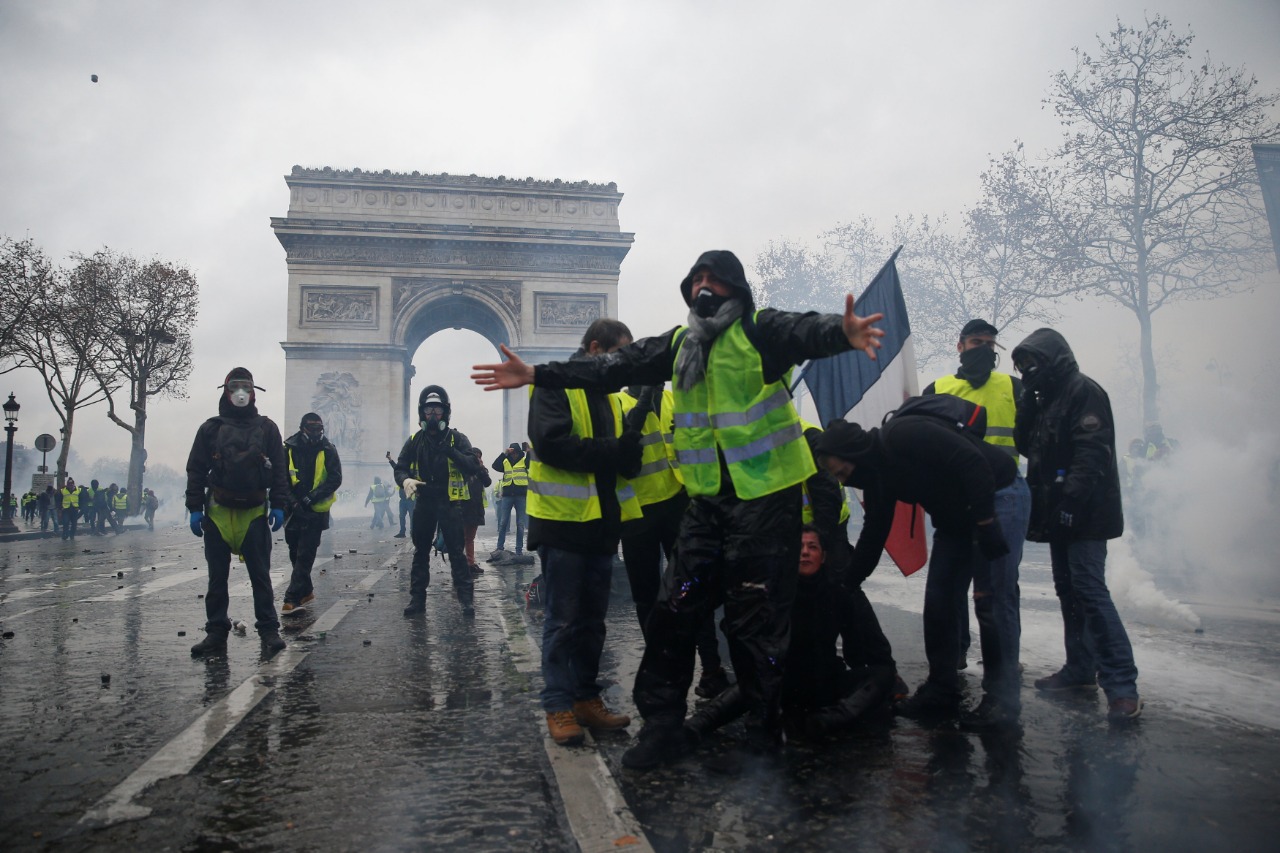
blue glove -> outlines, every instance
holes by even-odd
[[[201,523],[204,516],[204,512],[196,510],[191,512],[189,521],[191,530],[194,535],[202,538],[203,534]]]
[[[283,509],[272,509],[270,512],[270,528],[272,532],[280,530],[284,523],[285,517]]]

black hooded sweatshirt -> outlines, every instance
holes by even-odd
[[[224,421],[245,421],[256,418],[261,420],[264,434],[264,451],[271,466],[271,484],[269,488],[269,501],[272,509],[285,509],[290,498],[287,465],[280,431],[277,425],[265,416],[259,415],[253,402],[243,408],[236,408],[223,393],[219,402],[219,416],[206,420],[198,429],[187,463],[187,486],[185,496],[185,505],[189,511],[204,511],[206,507],[206,491],[210,485],[209,476],[213,463],[217,433]]]
[[[1107,393],[1095,382],[1081,372],[1066,340],[1055,330],[1043,328],[1032,333],[1011,353],[1016,364],[1034,360],[1044,374],[1031,381],[1024,370],[1024,384],[1027,390],[1019,407],[1014,436],[1018,451],[1028,459],[1027,481],[1032,493],[1032,508],[1028,537],[1031,541],[1111,539],[1121,536],[1124,530],[1113,414]],[[1055,524],[1060,510],[1072,513],[1075,523],[1068,529]],[[1063,481],[1057,482],[1059,470]]]

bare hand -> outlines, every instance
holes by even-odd
[[[852,294],[847,294],[843,322],[843,330],[846,337],[854,349],[863,350],[871,360],[876,360],[875,350],[881,347],[879,339],[885,335],[884,331],[872,325],[883,319],[883,313],[877,313],[864,318],[857,316],[854,312],[854,298]]]
[[[517,388],[533,384],[535,376],[534,367],[525,363],[504,345],[499,345],[500,351],[507,359],[504,363],[473,365],[474,372],[470,377],[486,391]]]

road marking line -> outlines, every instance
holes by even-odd
[[[172,739],[101,799],[80,818],[78,824],[92,829],[149,816],[153,809],[134,803],[136,798],[161,779],[187,774],[268,695],[273,692],[279,678],[292,672],[311,652],[291,645],[261,666],[257,671],[211,707],[186,729]],[[309,627],[316,633],[332,630],[358,602],[349,599],[336,602]]]
[[[544,747],[560,790],[570,828],[581,850],[587,853],[624,849],[647,853],[653,851],[639,822],[629,810],[613,776],[597,750],[588,731],[585,747],[563,747],[555,743],[546,728],[540,705],[535,715],[537,726],[543,733]],[[516,607],[505,599],[494,605],[511,648],[516,657],[517,672],[540,671],[540,654],[530,635],[528,622],[519,614],[524,630],[513,632],[507,623],[505,610]],[[518,657],[526,659],[523,667]],[[504,580],[501,588],[508,588]]]
[[[81,599],[80,602],[96,602],[123,601],[152,593],[205,577],[198,574],[189,572],[177,572],[140,585],[128,586],[105,594]]]

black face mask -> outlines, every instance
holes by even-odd
[[[1049,375],[1047,370],[1039,363],[1034,361],[1025,364],[1021,372],[1022,382],[1026,389],[1032,392],[1045,392]]]
[[[693,301],[693,308],[697,316],[705,319],[714,316],[722,305],[729,301],[730,297],[717,295],[707,288],[698,292]]]
[[[986,382],[997,363],[998,355],[993,349],[983,346],[965,350],[960,353],[960,360],[961,366],[957,375],[969,381],[975,387],[979,387]]]

